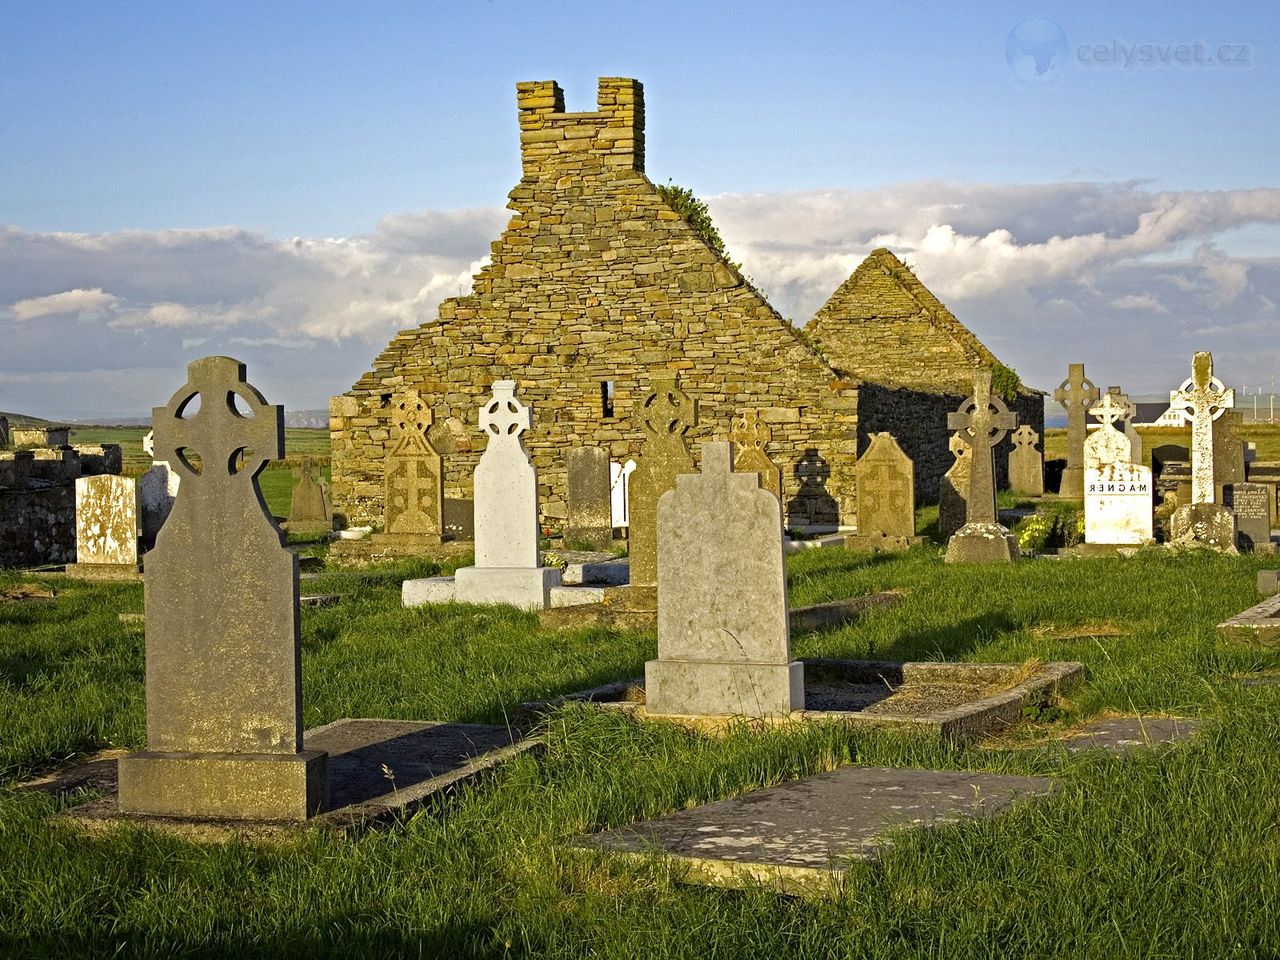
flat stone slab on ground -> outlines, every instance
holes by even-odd
[[[1280,640],[1280,593],[1266,599],[1218,625],[1218,632],[1226,640],[1258,643],[1269,646]]]
[[[1200,724],[1194,719],[1171,717],[1114,717],[1091,720],[1080,730],[1058,739],[1055,744],[1071,752],[1100,749],[1119,754],[1123,754],[1139,749],[1181,742],[1193,736]]]
[[[896,829],[933,826],[972,817],[991,817],[1007,809],[1016,799],[1048,794],[1056,785],[1048,778],[947,771],[851,766],[581,839],[574,846],[629,855],[665,854],[688,866],[690,881],[721,886],[742,886],[757,882],[777,884],[787,893],[824,893],[837,885],[849,861],[873,859],[892,843],[887,834]]]
[[[539,740],[521,738],[519,733],[506,726],[425,721],[421,722],[372,719],[345,719],[305,732],[307,749],[328,751],[329,798],[322,812],[309,823],[344,832],[412,809],[489,770],[510,757],[539,745]],[[224,839],[233,835],[273,833],[307,826],[303,824],[263,824],[196,822],[162,818],[120,816],[116,803],[116,761],[125,751],[111,751],[43,778],[18,785],[17,789],[61,793],[83,788],[105,793],[104,798],[66,810],[62,818],[90,831],[126,823],[141,823],[194,839]]]
[[[805,708],[769,722],[844,722],[936,734],[941,740],[974,740],[999,733],[1020,722],[1025,704],[1041,701],[1082,680],[1085,668],[1077,662],[1057,662],[1032,665],[861,661],[814,658],[803,661]],[[658,716],[647,714],[644,680],[634,679],[616,682],[549,701],[521,704],[517,717],[530,721],[550,708],[566,702],[587,702],[599,708],[629,713],[638,717],[673,721],[701,730],[715,731],[734,725],[734,716]]]

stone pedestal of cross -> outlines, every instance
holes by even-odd
[[[292,491],[289,517],[283,527],[291,533],[305,535],[313,535],[331,532],[333,528],[333,514],[319,465],[313,461],[307,460],[293,471],[297,483]]]
[[[1170,519],[1170,534],[1173,541],[1200,543],[1231,552],[1236,552],[1236,534],[1234,514],[1215,502],[1213,423],[1234,405],[1234,392],[1213,375],[1213,358],[1210,352],[1198,352],[1193,356],[1192,375],[1175,391],[1171,392],[1170,406],[1191,424],[1191,503],[1178,508]]]
[[[508,604],[531,610],[547,609],[551,588],[561,584],[561,569],[539,566],[539,540],[537,471],[523,447],[521,437],[532,425],[532,410],[515,397],[516,381],[495,381],[492,396],[479,411],[479,427],[487,436],[487,445],[474,473],[475,566],[457,569],[455,579],[457,601],[486,604]]]
[[[889,432],[872,434],[870,445],[856,463],[857,493],[857,533],[846,538],[844,547],[851,549],[896,551],[906,549],[924,539],[915,535],[914,465]]]
[[[432,414],[424,398],[414,389],[392,397],[390,411],[393,444],[384,459],[384,529],[373,536],[372,541],[380,551],[413,556],[442,541],[443,530],[443,459],[430,442],[427,432],[432,423]]]
[[[804,707],[803,665],[791,659],[781,505],[777,497],[761,488],[757,474],[732,471],[732,445],[724,442],[702,444],[703,472],[679,475],[674,488],[662,496],[657,513],[659,548],[657,641],[659,658],[646,663],[646,711],[652,714],[681,715],[785,716]]]
[[[283,412],[246,382],[244,365],[228,357],[210,357],[189,364],[189,380],[165,406],[153,409],[156,454],[181,474],[182,482],[174,507],[147,558],[145,581],[147,748],[119,761],[119,802],[121,813],[229,820],[302,820],[319,810],[326,796],[326,753],[302,749],[298,559],[282,545],[282,536],[267,510],[256,478],[269,461],[284,456]]]
[[[999,524],[995,502],[994,448],[1017,424],[1017,420],[1000,398],[991,394],[991,371],[981,367],[974,375],[974,396],[963,403],[957,411],[948,415],[948,426],[966,441],[971,451],[970,484],[966,522],[949,540],[945,562],[1010,562],[1018,557],[1015,540],[1008,530]]]
[[[654,375],[652,390],[635,412],[634,419],[644,438],[629,485],[629,521],[630,583],[633,588],[656,588],[658,575],[657,552],[657,505],[662,494],[675,487],[677,475],[694,473],[695,469],[685,438],[688,431],[697,424],[697,403],[679,388],[677,377],[668,375]]]
[[[1009,460],[1010,487],[1016,492],[1032,496],[1042,496],[1044,492],[1044,476],[1043,455],[1039,447],[1040,437],[1030,425],[1022,424],[1011,435],[1013,447]]]
[[[1067,447],[1067,465],[1063,472],[1059,492],[1060,497],[1075,499],[1083,499],[1083,451],[1086,434],[1086,411],[1099,399],[1099,392],[1096,386],[1084,376],[1084,363],[1070,363],[1068,376],[1055,391],[1054,399],[1066,409],[1068,420]]]
[[[750,410],[733,422],[728,439],[734,444],[735,457],[733,469],[738,472],[755,472],[761,475],[761,487],[782,499],[781,470],[767,454],[766,448],[772,438],[772,430],[756,410]]]

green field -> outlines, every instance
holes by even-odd
[[[1236,432],[1242,440],[1255,442],[1257,446],[1257,460],[1265,462],[1280,461],[1280,425],[1251,423],[1245,425]],[[1143,440],[1143,460],[1147,465],[1151,465],[1151,452],[1155,447],[1167,444],[1175,444],[1190,448],[1190,428],[1154,427],[1138,427],[1138,432]],[[1065,459],[1067,454],[1066,447],[1066,429],[1052,428],[1045,431],[1044,446],[1045,459]]]
[[[1003,568],[950,568],[929,547],[897,558],[815,549],[789,559],[792,602],[797,605],[894,588],[907,591],[901,606],[838,630],[795,637],[797,655],[982,661],[1081,660],[1089,681],[1057,709],[1036,715],[995,746],[944,747],[914,737],[836,728],[735,731],[722,739],[567,707],[547,720],[545,753],[516,758],[494,777],[392,827],[344,841],[309,832],[284,845],[203,846],[135,831],[88,839],[48,824],[52,799],[0,792],[0,956],[597,957],[1256,957],[1280,954],[1280,686],[1241,686],[1238,673],[1280,669],[1280,654],[1220,644],[1213,624],[1254,601],[1254,558],[1155,552],[1130,559],[1034,560]],[[838,897],[814,901],[685,886],[677,866],[569,855],[562,844],[585,831],[619,825],[848,763],[953,768],[1055,776],[1062,789],[999,818],[906,834],[882,861],[854,866]],[[419,563],[330,575],[307,588],[351,594],[345,605],[303,612],[304,710],[308,727],[349,716],[500,722],[515,704],[638,674],[655,651],[653,634],[591,629],[559,634],[540,629],[535,616],[496,608],[401,608],[398,583],[436,568]],[[0,786],[100,748],[143,745],[143,638],[116,615],[141,609],[141,588],[56,581],[57,600],[0,603]],[[1199,717],[1203,732],[1187,746],[1126,756],[1082,754],[1060,759],[1022,746],[1103,710]],[[0,591],[18,577],[0,573]]]

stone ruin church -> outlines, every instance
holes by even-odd
[[[630,417],[656,375],[678,374],[681,386],[699,405],[699,423],[688,433],[693,451],[703,439],[725,439],[734,418],[755,409],[773,429],[768,454],[782,467],[784,509],[789,525],[856,523],[854,461],[873,432],[890,431],[915,462],[917,494],[931,501],[950,461],[945,417],[971,389],[973,366],[998,362],[887,249],[874,251],[801,332],[785,319],[668,204],[645,175],[643,86],[634,79],[600,78],[597,111],[565,113],[562,90],[552,81],[517,83],[523,177],[509,195],[513,215],[469,294],[442,302],[437,320],[398,334],[348,393],[331,401],[333,492],[350,524],[381,523],[383,507],[382,459],[393,444],[390,408],[395,394],[417,389],[434,414],[429,439],[445,459],[445,496],[469,499],[472,474],[484,445],[474,414],[496,379],[516,379],[522,398],[534,406],[535,424],[523,438],[539,470],[543,521],[554,526],[565,516],[565,451],[576,445],[604,445],[614,461],[636,456],[642,436]],[[1043,430],[1043,394],[1022,388],[1013,406],[1021,421]]]

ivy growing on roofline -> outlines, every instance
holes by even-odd
[[[997,361],[993,368],[992,375],[992,392],[1008,403],[1016,400],[1022,383],[1020,378],[1016,371]]]
[[[669,179],[666,184],[655,185],[659,195],[687,222],[721,259],[740,274],[742,265],[728,256],[723,239],[711,217],[706,203],[695,196],[690,189],[675,184]]]

